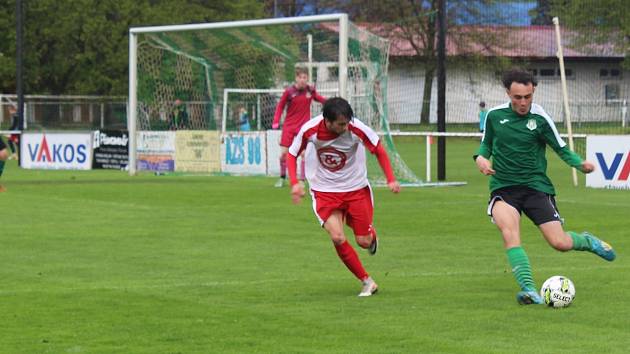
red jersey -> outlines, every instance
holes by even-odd
[[[327,100],[317,93],[314,86],[307,85],[304,89],[297,89],[294,84],[286,88],[277,106],[274,117],[273,126],[278,125],[285,107],[288,105],[283,130],[288,130],[297,132],[305,122],[307,122],[311,117],[310,107],[313,99],[323,104]]]
[[[359,190],[368,185],[365,148],[372,153],[376,152],[379,145],[379,137],[373,130],[355,117],[350,123],[348,130],[340,136],[328,131],[325,125],[323,115],[318,115],[302,127],[289,149],[289,153],[294,156],[299,156],[302,151],[306,149],[308,145],[312,145],[311,149],[307,150],[306,158],[307,178],[311,189],[321,192],[347,192]]]

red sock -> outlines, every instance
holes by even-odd
[[[280,175],[282,178],[286,178],[286,156],[284,155],[283,154],[280,158]]]
[[[356,252],[352,246],[346,241],[340,245],[334,245],[338,255],[343,262],[346,266],[359,280],[363,280],[367,278],[368,274],[363,267],[361,262]]]

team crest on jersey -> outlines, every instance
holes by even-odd
[[[317,150],[318,157],[320,162],[323,167],[332,172],[337,171],[341,169],[345,166],[347,157],[344,153],[335,149],[331,147],[325,147]]]
[[[537,124],[535,120],[536,119],[529,119],[526,126],[530,130],[535,130],[537,128]]]

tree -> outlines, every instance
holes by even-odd
[[[432,87],[437,68],[437,0],[408,0],[404,1],[392,0],[373,1],[349,0],[336,1],[330,0],[319,0],[320,12],[329,12],[333,9],[347,12],[353,21],[370,23],[370,30],[391,40],[394,46],[399,46],[398,50],[411,47],[410,59],[423,64],[424,70],[424,80],[421,115],[421,123],[429,124]],[[448,39],[447,50],[457,50],[458,58],[451,56],[447,60],[459,62],[472,67],[487,66],[497,67],[497,62],[504,66],[500,59],[480,55],[480,50],[491,53],[496,49],[514,45],[501,40],[504,30],[485,31],[482,27],[466,27],[461,25],[481,23],[488,18],[495,24],[504,24],[508,19],[501,13],[500,0],[449,0],[447,4],[447,35]]]
[[[318,4],[318,0],[265,0],[265,12],[271,17],[289,17],[309,15],[313,15],[317,14]]]
[[[551,5],[552,0],[537,0],[537,7],[530,11],[530,15],[532,16],[531,25],[552,25],[552,17],[550,13],[552,4]]]
[[[627,0],[575,0],[571,1],[561,0],[552,0],[552,15],[559,17],[562,25],[574,30],[577,34],[577,39],[573,44],[584,50],[599,51],[602,47],[592,46],[596,44],[607,46],[612,45],[614,50],[628,57],[630,53],[630,13]],[[630,62],[625,60],[624,65],[630,68]]]
[[[235,0],[223,2],[208,0],[188,0],[184,1],[162,0],[79,0],[71,1],[39,0],[25,2],[25,91],[30,93],[59,94],[126,95],[128,71],[128,31],[130,27],[173,24],[210,22],[249,18],[259,18],[263,16],[263,5],[255,0]],[[0,87],[3,93],[15,91],[15,1],[1,2],[0,25]]]
[[[319,1],[321,7],[328,9],[335,8],[348,13],[351,19],[355,21],[372,23],[370,30],[389,39],[394,43],[411,46],[414,53],[414,59],[424,63],[425,73],[421,117],[421,123],[429,123],[430,100],[432,85],[437,66],[436,38],[437,0],[424,1],[420,0],[398,1],[372,1],[366,2],[357,0],[329,1]]]

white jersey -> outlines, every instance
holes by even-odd
[[[343,135],[337,135],[327,130],[323,116],[319,115],[304,124],[290,146],[289,151],[292,155],[297,156],[306,149],[306,177],[312,190],[323,192],[347,192],[359,190],[368,185],[365,148],[371,152],[375,151],[379,141],[378,135],[369,127],[354,117],[348,124],[348,129]]]

